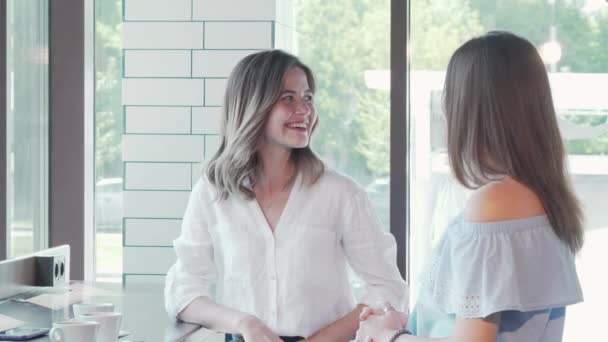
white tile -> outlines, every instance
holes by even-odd
[[[261,20],[270,21],[275,20],[275,0],[193,0],[193,16],[194,20]]]
[[[208,135],[206,136],[205,137],[205,160],[208,160],[213,157],[218,150],[221,142],[221,137],[218,135]]]
[[[162,21],[164,20],[183,21],[191,20],[191,0],[124,0],[124,15],[126,21],[137,20]]]
[[[168,247],[123,247],[123,273],[130,274],[138,274],[142,275],[149,274],[154,275],[165,274],[176,260],[176,256],[172,248]]]
[[[193,77],[228,77],[236,64],[246,56],[259,50],[199,50],[197,51],[193,51]]]
[[[220,132],[222,109],[221,107],[192,107],[192,133],[199,134],[219,134]]]
[[[268,49],[272,48],[272,22],[207,22],[205,25],[205,49]]]
[[[122,84],[122,99],[124,105],[167,105],[200,106],[204,104],[204,79],[189,79],[185,78],[179,79],[155,79],[125,78]]]
[[[205,106],[222,106],[224,97],[226,91],[227,79],[223,78],[217,79],[205,79]]]
[[[172,241],[178,237],[181,231],[181,219],[125,219],[125,245],[130,246],[172,246]]]
[[[123,210],[125,218],[182,218],[186,208],[190,192],[188,191],[123,191],[124,208]]]
[[[191,52],[188,50],[125,50],[124,58],[125,77],[191,77]]]
[[[183,134],[190,133],[191,119],[190,107],[170,107],[156,106],[152,107],[142,106],[127,106],[125,112],[125,133],[150,133]]]
[[[192,171],[191,176],[192,174],[192,182],[193,186],[198,182],[202,175],[204,171],[203,166],[205,164],[201,163],[194,163],[192,164],[191,165]]]
[[[123,137],[123,161],[130,161],[155,162],[198,162],[202,161],[204,156],[203,152],[205,147],[204,136],[176,135],[133,135],[125,134]]]
[[[204,24],[201,22],[124,22],[122,26],[123,34],[123,49],[203,49]]]
[[[191,182],[191,163],[131,163],[127,162],[125,166],[125,189],[130,190],[190,190]]]

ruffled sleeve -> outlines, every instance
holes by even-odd
[[[569,249],[553,232],[547,217],[543,215],[530,218],[507,221],[481,223],[465,222],[461,215],[453,221],[431,256],[430,264],[422,276],[422,285],[443,313],[467,318],[486,317],[494,313],[508,310],[529,311],[560,307],[582,301],[582,293],[575,268],[574,257]]]

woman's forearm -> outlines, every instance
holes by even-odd
[[[397,342],[446,342],[450,341],[450,338],[436,338],[420,337],[409,335],[403,335],[394,341]],[[388,342],[391,339],[387,339]]]
[[[240,333],[240,325],[243,321],[251,316],[238,310],[230,309],[216,303],[208,297],[199,297],[193,301],[183,310],[178,314],[178,318],[185,322],[199,324],[207,328],[218,331],[229,333]]]
[[[354,337],[359,325],[359,316],[365,305],[360,304],[352,311],[343,317],[323,328],[311,336],[306,340],[313,341],[349,341]]]

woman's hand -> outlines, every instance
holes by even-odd
[[[407,322],[407,318],[406,314],[390,309],[365,308],[360,316],[360,322],[355,341],[359,342],[388,341],[394,334],[398,330],[404,327]]]
[[[246,342],[282,342],[282,340],[275,334],[260,320],[256,317],[249,315],[239,321],[237,328],[239,332],[243,337]]]

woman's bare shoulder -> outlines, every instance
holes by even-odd
[[[472,222],[482,222],[503,221],[523,218],[541,215],[545,213],[544,208],[540,199],[532,190],[523,184],[507,177],[507,178],[487,184],[473,192],[467,204],[464,214],[465,220]]]

